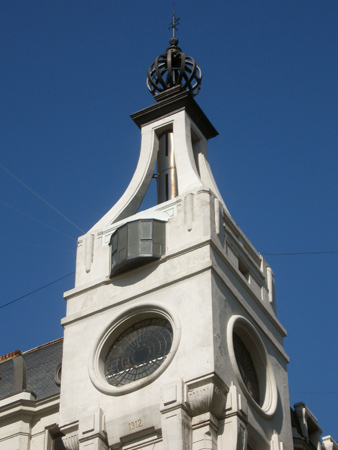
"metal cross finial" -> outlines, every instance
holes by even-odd
[[[178,30],[177,25],[179,25],[179,22],[180,18],[176,18],[175,15],[175,4],[173,4],[173,19],[170,23],[169,29],[173,28],[173,36],[175,39],[175,30]]]

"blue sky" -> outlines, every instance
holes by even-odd
[[[182,19],[177,36],[183,52],[194,57],[203,72],[202,89],[196,100],[221,135],[209,143],[209,158],[217,184],[233,217],[254,245],[266,258],[275,272],[278,317],[289,333],[284,345],[290,357],[289,372],[291,404],[303,400],[317,417],[324,436],[330,434],[338,440],[337,336],[338,202],[337,176],[338,112],[338,2],[331,0],[246,0],[218,1],[176,1],[176,14]],[[148,66],[168,45],[172,5],[165,2],[110,1],[106,0],[35,0],[30,2],[4,1],[0,3],[1,67],[0,198],[1,306],[62,277],[67,278],[1,309],[0,355],[19,349],[24,351],[62,336],[60,321],[65,313],[64,291],[72,288],[74,279],[76,238],[93,225],[122,195],[136,167],[140,145],[140,132],[128,115],[154,103],[145,83]],[[311,252],[321,253],[301,255],[279,255]]]

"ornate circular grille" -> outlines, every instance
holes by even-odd
[[[143,378],[155,372],[164,362],[172,346],[173,334],[172,328],[168,320],[161,318],[149,318],[136,323],[123,332],[114,342],[110,348],[107,355],[104,366],[105,376],[109,384],[116,386],[124,385]]]
[[[233,338],[235,355],[240,374],[247,389],[250,394],[257,404],[261,403],[260,402],[260,396],[259,383],[256,370],[253,361],[249,352],[242,341],[238,335],[234,334]]]

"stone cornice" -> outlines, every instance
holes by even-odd
[[[146,124],[181,110],[186,110],[189,116],[207,139],[210,139],[217,136],[218,133],[197,103],[193,98],[189,92],[183,91],[185,92],[180,92],[175,95],[161,99],[158,103],[150,106],[135,113],[130,116],[139,128]]]
[[[30,393],[30,398],[26,395],[21,394],[28,394],[27,392],[23,392],[14,396],[6,398],[5,401],[0,401],[0,419],[14,415],[27,415],[31,416],[54,409],[58,410],[59,406],[60,398],[59,394],[42,400],[37,402],[34,397]]]

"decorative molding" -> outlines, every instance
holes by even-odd
[[[268,419],[272,417],[276,411],[278,400],[278,395],[276,382],[272,366],[265,346],[259,334],[251,322],[244,317],[239,315],[233,315],[230,319],[227,326],[227,337],[228,349],[231,363],[239,385],[242,391],[250,403],[257,411],[261,416]],[[254,363],[259,382],[260,398],[259,404],[255,401],[246,386],[239,370],[236,358],[233,339],[235,332],[242,340],[245,346],[250,349],[250,353]]]
[[[105,428],[105,417],[102,410],[99,406],[93,410],[88,411],[81,416],[79,423],[79,430],[78,439],[80,443],[86,441],[99,441],[103,444],[107,445],[107,434]]]
[[[275,285],[274,274],[272,270],[268,265],[266,269],[267,276],[267,280],[268,296],[269,301],[273,308],[274,312],[276,312],[275,292]]]
[[[65,435],[67,436],[62,437],[62,440],[66,450],[79,450],[78,432],[77,431],[72,433]]]
[[[170,384],[163,386],[161,390],[161,404],[160,409],[161,413],[167,410],[181,406],[184,404],[183,395],[183,383],[181,379]]]
[[[84,259],[85,269],[86,273],[89,273],[91,269],[91,265],[93,261],[94,255],[94,238],[95,238],[94,234],[91,233],[86,235],[85,240],[85,246]]]
[[[218,135],[218,133],[196,102],[188,92],[181,92],[176,95],[168,98],[158,103],[143,109],[135,113],[130,116],[139,128],[148,123],[158,119],[160,117],[164,117],[181,110],[186,110],[192,120],[198,127],[206,138],[208,140]]]
[[[103,334],[100,334],[97,338],[93,340],[93,345],[88,362],[88,370],[90,378],[94,386],[101,392],[108,395],[120,396],[132,392],[149,384],[157,378],[168,367],[175,355],[180,341],[181,331],[180,322],[176,313],[172,310],[154,303],[140,303],[132,308],[128,308],[124,310],[117,316],[111,319]],[[127,326],[140,321],[144,318],[150,317],[158,317],[167,319],[170,323],[173,331],[173,340],[171,350],[162,365],[153,373],[146,377],[118,387],[109,384],[106,379],[104,373],[104,361],[110,347],[114,341],[121,332],[122,328],[127,328]]]
[[[228,387],[224,383],[215,373],[212,373],[186,382],[186,400],[192,416],[195,416],[207,413],[213,414],[217,419],[224,415],[226,400],[226,395],[228,391]]]
[[[324,436],[322,439],[323,445],[322,443],[323,450],[338,450],[338,445],[333,438],[329,435],[328,436]]]
[[[248,414],[248,406],[246,398],[241,394],[238,391],[237,387],[232,382],[227,396],[226,407],[226,417],[236,414],[240,416],[242,420],[246,423]]]
[[[271,439],[270,444],[270,450],[283,450],[284,448],[283,443],[280,439],[280,437],[275,430],[274,432]]]
[[[194,215],[194,194],[190,193],[185,197],[185,215],[186,221],[187,231],[191,231],[193,227]]]
[[[214,199],[214,213],[215,227],[215,231],[218,236],[220,233],[220,215],[221,217],[220,210],[220,203],[218,198],[216,196]]]
[[[304,436],[306,441],[310,443],[319,450],[323,450],[320,441],[320,437],[322,433],[322,429],[318,424],[318,420],[303,402],[299,402],[294,405],[294,408],[299,421],[303,436]]]

